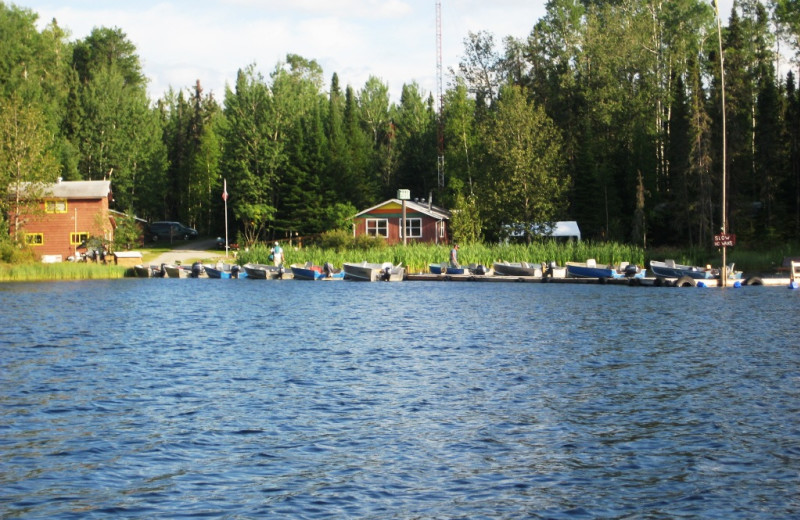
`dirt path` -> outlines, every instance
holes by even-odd
[[[176,241],[173,245],[173,249],[160,255],[148,263],[154,265],[159,265],[163,263],[172,264],[179,262],[183,265],[200,260],[204,261],[208,260],[225,259],[225,250],[216,251],[216,239],[212,238],[185,242],[181,241]],[[233,261],[233,256],[229,253],[229,261]]]

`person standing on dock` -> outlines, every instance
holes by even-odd
[[[459,247],[457,243],[453,245],[453,247],[450,252],[450,267],[457,268],[461,267],[460,266],[458,262],[458,251]]]
[[[272,250],[272,254],[274,265],[275,267],[282,265],[284,261],[284,256],[282,247],[278,244],[280,243],[276,241]]]

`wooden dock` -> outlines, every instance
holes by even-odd
[[[411,281],[477,282],[530,283],[573,284],[594,284],[617,285],[651,287],[675,287],[676,279],[672,278],[585,278],[558,278],[517,276],[479,275],[452,275],[420,273],[421,274],[407,274],[406,280]],[[733,287],[737,281],[742,286],[760,286],[789,287],[791,279],[787,277],[778,278],[753,276],[741,279],[729,279],[727,287]],[[703,280],[695,280],[695,287],[701,283],[706,287],[722,287],[719,279],[705,279]]]

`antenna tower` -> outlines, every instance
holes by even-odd
[[[445,183],[444,180],[444,151],[443,128],[443,96],[442,73],[442,27],[441,0],[437,0],[436,5],[436,32],[437,54],[437,80],[438,110],[438,114],[437,137],[438,145],[437,149],[438,153],[437,167],[438,173],[438,182],[439,188],[443,188]]]

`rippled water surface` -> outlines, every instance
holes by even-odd
[[[800,352],[797,321],[800,293],[783,288],[675,289],[499,283],[350,283],[199,279],[0,285],[0,517],[5,518],[460,518],[664,518],[764,519],[800,517]]]

